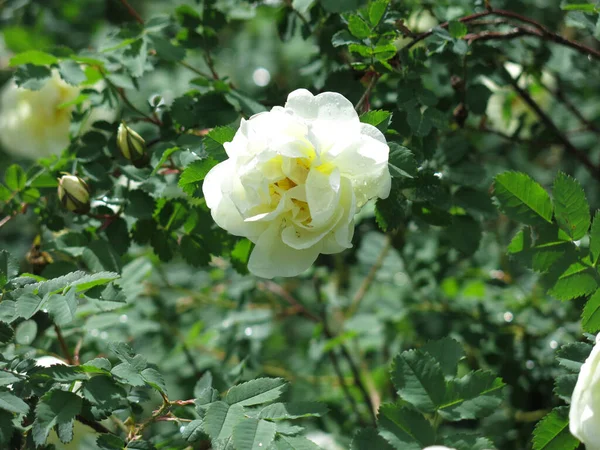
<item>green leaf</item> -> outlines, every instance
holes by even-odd
[[[439,364],[441,369],[445,376],[456,376],[457,369],[459,361],[465,356],[462,346],[455,340],[449,337],[445,337],[439,340],[429,342],[420,349],[433,357]]]
[[[594,4],[588,3],[580,3],[578,4],[561,4],[561,9],[567,11],[580,11],[584,13],[593,13],[597,12],[596,7]]]
[[[600,290],[597,290],[589,299],[586,304],[583,310],[582,315],[582,326],[584,330],[589,333],[595,333],[600,331]]]
[[[188,423],[181,431],[182,436],[185,441],[191,443],[202,439],[205,435],[203,428],[203,420],[196,419]]]
[[[213,441],[224,439],[231,437],[235,426],[241,421],[244,420],[244,408],[239,404],[230,405],[222,401],[218,401],[211,404],[207,409],[204,421],[204,431],[210,436]]]
[[[468,215],[456,215],[452,217],[452,223],[446,228],[445,232],[451,242],[451,245],[466,255],[471,255],[475,253],[479,247],[482,236],[482,228],[480,223]]]
[[[17,276],[19,270],[19,266],[17,261],[5,250],[0,250],[0,289],[4,287],[10,280]]]
[[[81,68],[79,64],[74,61],[70,60],[64,60],[59,63],[59,72],[62,79],[66,82],[71,85],[77,86],[84,82],[87,78],[84,71]]]
[[[516,172],[506,172],[499,175],[495,178],[494,189],[494,193],[500,205],[500,208],[506,215],[515,220],[530,225],[534,225],[546,222],[550,223],[552,219],[553,206],[548,193],[537,183],[530,178],[527,174]]]
[[[388,126],[392,116],[390,112],[382,110],[372,110],[365,113],[360,116],[360,122],[365,123],[372,125],[376,127],[383,132],[387,131]]]
[[[391,376],[394,384],[401,399],[411,404],[420,411],[427,412],[432,412],[436,410],[438,406],[444,402],[445,388],[444,376],[439,363],[429,354],[418,350],[410,350],[400,353],[394,360],[391,369]]]
[[[222,93],[210,92],[202,95],[186,95],[175,99],[171,107],[171,112],[174,120],[185,128],[211,128],[226,125],[235,121],[238,117],[238,113]]]
[[[74,289],[70,289],[65,295],[56,294],[52,295],[48,298],[47,306],[48,310],[56,325],[61,326],[71,323],[75,317],[78,304],[78,300]]]
[[[351,34],[359,39],[363,39],[369,37],[372,32],[370,27],[360,16],[356,15],[350,15],[348,18],[348,28]]]
[[[583,267],[577,272],[573,272],[569,270],[562,275],[560,277],[548,292],[551,295],[557,299],[562,300],[569,300],[590,294],[595,291],[599,287],[596,279],[591,270]]]
[[[263,408],[259,413],[258,418],[272,420],[282,420],[295,419],[303,417],[321,417],[327,413],[328,409],[324,404],[315,402],[294,402],[292,403],[277,403],[271,404]]]
[[[96,444],[100,450],[122,450],[125,446],[125,442],[119,437],[113,434],[100,434],[96,440]]]
[[[64,426],[70,429],[72,434],[73,422],[77,414],[81,413],[82,403],[82,399],[75,393],[59,390],[53,390],[41,397],[36,407],[36,417],[33,426],[32,433],[34,442],[38,445],[43,445],[48,437],[50,431],[55,425]]]
[[[10,326],[3,322],[0,322],[0,343],[7,343],[11,341],[14,335],[13,329]],[[6,301],[1,302],[5,304]]]
[[[367,3],[367,0],[320,0],[320,2],[326,11],[332,13],[339,13],[356,10],[363,6],[363,5]]]
[[[167,388],[163,376],[156,370],[152,368],[147,368],[141,371],[141,375],[146,383],[147,383],[155,389],[162,393],[166,395],[167,393]]]
[[[18,344],[25,345],[30,345],[34,340],[37,334],[38,328],[37,323],[33,320],[27,320],[22,322],[16,327],[15,334],[15,340]]]
[[[242,421],[237,424],[233,431],[233,440],[236,450],[262,450],[266,448],[269,448],[275,437],[276,427],[274,423],[263,420],[250,418]]]
[[[14,192],[23,190],[26,187],[27,177],[24,170],[17,164],[13,164],[6,169],[5,174],[5,184],[10,190]]]
[[[209,171],[218,164],[217,160],[210,158],[195,161],[187,167],[186,167],[182,173],[178,183],[184,192],[191,196],[194,195],[198,187],[198,183],[204,180]]]
[[[223,126],[221,127],[217,127],[211,130],[206,136],[204,140],[204,145],[209,156],[219,161],[223,161],[227,156],[223,144],[232,141],[235,134],[235,130],[229,127]]]
[[[558,225],[574,240],[581,239],[587,232],[590,226],[590,215],[589,206],[583,190],[578,182],[564,173],[560,172],[556,177],[553,188],[553,193],[555,208],[555,215]]]
[[[26,64],[41,65],[41,66],[50,65],[58,63],[58,58],[48,53],[37,50],[29,50],[24,52],[23,52],[16,55],[11,58],[9,64],[12,68],[13,67]]]
[[[271,448],[273,450],[321,450],[321,448],[311,441],[304,437],[298,436],[285,436],[280,434],[274,442]]]
[[[445,402],[440,407],[438,413],[444,418],[448,420],[455,421],[466,419],[476,419],[486,417],[494,412],[498,408],[502,401],[501,391],[505,385],[502,380],[490,372],[479,370],[474,372],[470,373],[459,379],[452,380],[448,382]]]
[[[126,404],[126,400],[127,394],[125,390],[114,381],[111,377],[102,375],[97,375],[84,383],[82,391],[84,397],[93,405],[104,411],[111,412],[122,407]]]
[[[533,450],[572,450],[579,446],[579,441],[569,433],[568,407],[561,407],[553,410],[547,415],[537,424],[533,433]]]
[[[554,393],[565,401],[570,403],[572,396],[578,378],[578,374],[573,374],[560,375],[555,379],[554,388]]]
[[[369,7],[368,13],[370,22],[373,27],[377,26],[383,17],[385,13],[390,0],[375,0],[370,2]]]
[[[592,349],[592,345],[582,342],[577,342],[562,346],[557,352],[556,357],[559,364],[568,370],[574,373],[579,373],[581,367],[590,354]]]
[[[383,404],[379,410],[379,434],[395,448],[405,450],[421,450],[426,447],[435,443],[435,431],[427,420],[420,414],[408,408],[392,404]]]
[[[600,211],[597,211],[594,217],[590,232],[590,250],[592,258],[592,263],[594,266],[597,264],[600,257]]]
[[[51,70],[45,66],[39,66],[31,64],[25,64],[27,65],[19,66],[15,72],[14,77],[15,83],[20,87],[31,90],[39,90],[44,86],[52,75]]]
[[[13,416],[9,411],[0,410],[0,444],[7,444],[11,439],[14,432],[14,427],[12,423]]]
[[[9,392],[5,391],[0,391],[0,410],[3,410],[19,414],[27,414],[29,410],[29,406],[23,400]]]
[[[372,428],[365,428],[358,431],[354,436],[350,446],[350,450],[370,450],[374,449],[383,450],[393,450],[393,448],[383,437],[378,434],[376,429]]]
[[[258,378],[233,387],[227,392],[226,401],[229,405],[238,404],[244,406],[258,405],[276,400],[280,397],[287,387],[287,382],[281,378]]]
[[[464,37],[467,33],[468,30],[466,25],[465,24],[461,22],[456,20],[453,20],[449,22],[448,26],[448,30],[451,36],[454,38],[458,39]]]
[[[412,152],[407,148],[391,141],[389,144],[390,149],[389,158],[389,163],[388,161],[391,176],[395,178],[414,178],[417,174],[418,165]]]

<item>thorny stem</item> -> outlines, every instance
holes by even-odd
[[[367,87],[365,91],[355,106],[355,111],[360,112],[364,105],[367,104],[372,91],[379,78],[379,74],[372,72],[371,74],[371,78]]]
[[[57,338],[59,342],[60,347],[64,357],[69,365],[74,365],[74,362],[62,333],[60,328],[58,325],[54,324],[54,329],[57,335]]]
[[[137,11],[129,4],[127,0],[120,0],[121,2],[125,7],[128,11],[129,13],[139,24],[144,25],[144,21]]]

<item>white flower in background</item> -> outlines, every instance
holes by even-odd
[[[537,115],[511,86],[500,86],[487,77],[481,77],[482,83],[491,90],[492,94],[488,101],[486,112],[491,128],[512,135],[520,125],[520,120],[524,121],[525,127],[522,134],[528,135],[528,129],[538,121]],[[514,79],[518,79],[519,86],[528,91],[535,101],[544,108],[548,108],[551,98],[549,92],[537,83],[534,77],[530,75],[524,75],[520,76],[524,69],[521,65],[508,62],[503,66]],[[555,79],[548,72],[543,72],[541,82],[548,87],[554,87]]]
[[[335,440],[334,435],[321,431],[312,431],[306,434],[306,438],[316,444],[320,448],[324,450],[343,450],[343,447],[338,444]]]
[[[99,434],[90,427],[76,420],[74,421],[73,436],[72,441],[66,444],[61,442],[55,430],[52,429],[46,441],[46,445],[53,444],[57,450],[66,450],[97,449],[95,442]],[[44,356],[36,359],[36,366],[43,367],[50,367],[56,365],[67,365],[64,361],[52,356]],[[74,387],[74,391],[78,389],[81,383],[77,382]]]
[[[385,198],[389,195],[391,182],[388,166],[389,148],[382,133],[373,126],[361,123],[351,103],[340,94],[328,92],[313,96],[308,90],[300,89],[289,94],[285,107],[275,107],[269,112],[261,113],[243,121],[232,142],[224,144],[229,159],[213,167],[205,179],[203,187],[206,202],[216,223],[234,235],[246,237],[256,244],[249,261],[248,268],[253,274],[267,278],[298,275],[310,267],[320,253],[331,254],[350,248],[354,230],[354,215],[368,200],[376,197]]]
[[[18,157],[32,159],[36,159],[59,153],[69,145],[69,130],[71,122],[71,116],[74,106],[62,106],[76,99],[80,93],[80,87],[70,85],[61,79],[57,71],[53,70],[52,75],[40,90],[34,91],[18,87],[13,81],[9,81],[0,92],[0,146],[6,151]],[[115,114],[104,109],[94,109],[87,121],[88,125],[100,119],[112,120]]]
[[[572,395],[569,417],[569,424],[571,433],[582,442],[585,444],[587,450],[600,450],[600,333],[596,339],[596,343],[590,355],[582,366],[577,381],[574,391]]]

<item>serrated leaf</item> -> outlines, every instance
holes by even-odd
[[[456,39],[461,38],[466,34],[468,30],[465,24],[459,21],[453,20],[449,22],[448,26],[448,30],[451,36]]]
[[[74,393],[60,390],[53,390],[41,397],[36,408],[36,417],[33,426],[32,433],[34,442],[38,445],[43,445],[45,442],[51,429],[56,425],[68,425],[72,430],[73,421],[78,413],[80,413],[82,405],[82,399]]]
[[[368,13],[370,22],[373,27],[377,26],[383,17],[384,15],[390,0],[375,0],[370,2],[369,7]]]
[[[0,343],[8,343],[13,338],[14,334],[13,329],[7,324],[3,322],[0,322]]]
[[[420,450],[435,443],[435,431],[430,424],[421,414],[402,406],[391,404],[385,404],[380,407],[378,423],[379,425],[379,434],[396,449],[411,450]]]
[[[146,382],[155,389],[162,393],[167,394],[167,388],[163,376],[156,370],[152,368],[147,368],[141,371],[141,375]]]
[[[401,399],[411,404],[420,411],[427,412],[433,412],[443,403],[445,392],[445,383],[443,374],[440,365],[430,354],[417,350],[410,350],[400,353],[394,360],[391,369],[391,377],[394,384]]]
[[[23,400],[9,392],[5,391],[0,391],[0,410],[3,410],[19,414],[27,414],[29,410],[29,406]]]
[[[398,144],[392,142],[388,144],[390,148],[389,163],[388,161],[391,176],[397,178],[414,178],[417,173],[418,166],[413,154],[409,149]]]
[[[10,190],[14,192],[23,190],[26,186],[27,178],[25,171],[18,164],[13,164],[6,169],[4,177],[5,183]]]
[[[20,317],[27,319],[30,319],[34,314],[38,312],[45,300],[35,294],[27,293],[18,298],[15,307],[16,314]]]
[[[590,232],[590,249],[592,260],[592,264],[595,265],[597,264],[600,257],[600,211],[597,211],[594,217]]]
[[[288,436],[278,435],[271,448],[271,449],[276,450],[321,450],[321,448],[311,441],[304,437],[298,436]]]
[[[183,439],[187,442],[191,443],[200,440],[205,434],[203,428],[203,420],[196,419],[189,422],[186,426],[182,428],[181,432]]]
[[[550,223],[552,219],[553,208],[552,203],[548,194],[543,188],[526,174],[517,172],[506,172],[499,175],[495,178],[494,189],[494,193],[500,205],[500,208],[506,215],[515,220],[530,225],[534,225],[546,222]]]
[[[570,403],[575,386],[578,378],[578,374],[568,374],[559,376],[555,379],[554,388],[554,393],[566,402]]]
[[[554,285],[547,293],[559,300],[569,300],[590,294],[598,289],[598,283],[590,270],[582,271],[578,273],[564,275],[559,278]]]
[[[230,405],[222,401],[218,401],[211,404],[207,409],[204,421],[204,431],[210,436],[213,441],[224,439],[231,437],[235,426],[241,421],[244,420],[244,407],[240,404]]]
[[[125,390],[114,381],[110,376],[98,375],[83,384],[82,392],[85,399],[86,399],[93,405],[104,411],[111,412],[123,406],[126,401],[127,394]]]
[[[536,426],[533,433],[533,450],[572,450],[579,446],[579,441],[570,434],[568,426],[569,425],[568,416],[568,408],[562,407],[553,410],[540,421]]]
[[[360,39],[368,38],[371,33],[371,28],[360,16],[356,15],[350,15],[348,18],[348,28],[351,34]]]
[[[249,418],[238,423],[233,430],[233,440],[236,450],[262,450],[269,447],[275,438],[276,430],[276,426],[274,423],[263,420]]]
[[[7,283],[10,280],[17,276],[19,268],[18,262],[5,250],[0,250],[0,288],[3,288]]]
[[[449,337],[445,337],[435,341],[431,341],[424,345],[421,350],[431,355],[439,364],[441,369],[445,376],[456,376],[457,369],[459,361],[465,356],[462,346],[455,340]]]
[[[218,161],[209,157],[210,158],[195,161],[184,169],[179,180],[178,184],[184,192],[192,197],[198,188],[198,183],[204,180],[209,171],[218,164]]]
[[[26,64],[41,65],[50,65],[58,63],[58,58],[48,53],[37,50],[29,50],[24,52],[23,52],[16,55],[11,58],[9,64],[12,68],[13,67]]]
[[[491,372],[479,370],[474,372],[470,373],[459,379],[450,380],[447,385],[446,398],[444,404],[440,406],[438,413],[444,418],[448,420],[455,421],[466,419],[476,419],[486,417],[494,412],[502,402],[501,391],[505,385],[503,381]]]
[[[278,420],[295,419],[303,417],[320,417],[327,413],[328,409],[324,404],[316,402],[294,402],[290,403],[275,403],[264,407],[259,413],[258,418],[272,420]]]
[[[594,333],[600,331],[600,290],[597,290],[587,301],[582,313],[582,326],[585,332]]]
[[[587,232],[590,226],[590,215],[589,206],[583,190],[578,182],[564,173],[560,172],[557,176],[554,182],[553,191],[555,210],[555,215],[558,225],[574,240],[581,239]]]
[[[7,444],[11,439],[14,432],[14,427],[12,421],[13,417],[11,413],[7,411],[0,410],[0,444]]]
[[[592,345],[582,342],[577,342],[562,346],[557,352],[556,356],[559,364],[574,373],[579,373],[580,369],[582,365],[590,354],[592,349]]]
[[[259,378],[238,385],[231,388],[228,392],[225,400],[229,405],[238,404],[244,406],[258,405],[276,400],[280,397],[287,387],[287,382],[281,378]]]
[[[374,449],[383,450],[393,450],[393,448],[383,437],[379,435],[376,429],[372,428],[366,428],[358,431],[354,436],[350,446],[350,450],[370,450]]]
[[[96,440],[96,444],[100,450],[122,450],[125,446],[125,442],[119,437],[113,434],[101,434]]]
[[[78,304],[78,300],[74,289],[70,289],[65,295],[55,294],[51,295],[48,299],[47,304],[48,311],[56,324],[56,325],[61,326],[71,323],[75,317]]]

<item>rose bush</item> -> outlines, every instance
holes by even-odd
[[[246,237],[256,244],[249,261],[248,269],[256,275],[267,278],[298,275],[310,267],[320,253],[331,254],[350,248],[354,229],[354,215],[370,198],[388,198],[391,182],[388,166],[389,148],[382,133],[374,126],[361,123],[350,101],[340,94],[327,92],[314,96],[307,90],[299,89],[290,94],[284,107],[275,107],[269,112],[257,114],[242,123],[232,142],[224,144],[229,159],[213,167],[204,180],[203,190],[207,204],[216,223],[234,235]]]

